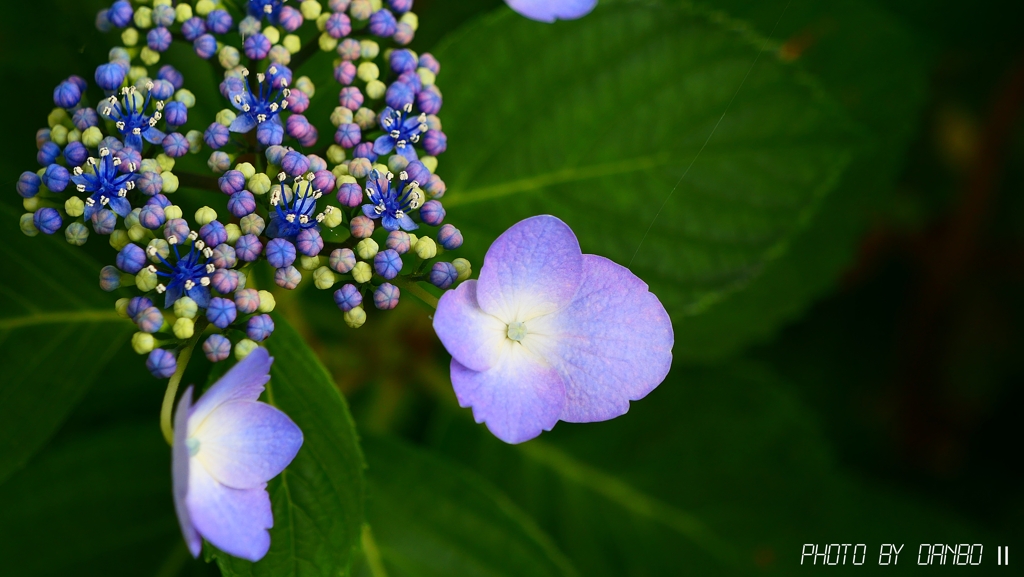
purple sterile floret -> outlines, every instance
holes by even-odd
[[[555,426],[557,421],[588,422],[607,420],[627,412],[631,400],[641,399],[663,381],[671,366],[673,333],[668,314],[646,284],[625,268],[605,258],[581,253],[576,237],[566,224],[553,216],[539,216],[522,221],[503,233],[488,250],[478,280],[469,280],[441,297],[434,319],[434,329],[453,358],[451,368],[452,383],[461,406],[472,407],[476,421],[485,424],[499,438],[510,443],[524,442]]]
[[[553,22],[557,19],[567,20],[580,18],[591,12],[597,4],[597,0],[506,0],[506,2],[513,10],[526,17],[534,20],[546,22]]]
[[[264,348],[257,348],[227,372],[193,405],[193,387],[186,389],[178,404],[174,420],[172,459],[173,492],[176,512],[186,545],[193,556],[198,557],[204,539],[228,554],[255,562],[264,557],[270,546],[269,528],[273,526],[273,516],[266,484],[292,462],[303,442],[303,433],[283,411],[257,400],[268,382],[272,359]]]

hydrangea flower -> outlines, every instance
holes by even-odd
[[[274,209],[270,216],[266,231],[266,235],[271,238],[293,238],[304,230],[317,228],[329,213],[333,211],[333,207],[327,206],[323,212],[314,216],[317,206],[317,202],[322,196],[322,191],[314,189],[313,181],[300,178],[295,178],[293,192],[283,195],[280,189],[276,188],[271,194],[270,204]]]
[[[121,89],[122,99],[119,103],[117,96],[110,96],[101,110],[103,116],[113,120],[118,131],[124,138],[125,145],[137,151],[142,151],[143,139],[152,144],[161,144],[167,135],[155,127],[162,116],[163,101],[157,101],[154,106],[155,110],[152,115],[146,114],[152,103],[152,83],[149,83],[149,91],[144,99],[138,93],[133,85]]]
[[[226,553],[255,562],[263,558],[271,546],[268,529],[274,525],[271,504],[265,485],[290,464],[303,443],[303,433],[286,414],[258,399],[270,377],[269,372],[273,360],[265,349],[257,348],[224,375],[193,406],[191,386],[186,390],[179,401],[174,421],[174,441],[172,451],[173,488],[176,512],[188,548],[194,557],[200,556],[203,538]]]
[[[196,239],[198,233],[192,232],[189,236],[193,241],[188,253],[183,258],[178,248],[179,239],[173,238],[167,240],[174,252],[175,260],[174,265],[160,255],[155,246],[149,246],[148,253],[151,258],[157,259],[169,270],[161,270],[151,264],[148,269],[158,276],[170,280],[165,284],[161,283],[156,286],[157,293],[165,293],[165,309],[173,306],[176,301],[184,295],[189,297],[201,308],[206,308],[210,302],[210,277],[216,270],[214,264],[209,261],[214,252],[201,240]]]
[[[394,182],[394,174],[390,172],[383,174],[374,169],[367,179],[366,193],[370,203],[363,205],[363,214],[371,219],[381,219],[381,225],[389,231],[402,230],[408,231],[417,229],[418,225],[409,217],[408,212],[419,208],[423,203],[423,195],[418,182],[411,180],[407,172],[400,172],[398,183]]]
[[[128,191],[134,189],[135,183],[139,176],[136,172],[137,168],[133,163],[129,163],[127,173],[118,169],[122,163],[121,159],[111,154],[108,148],[99,148],[100,159],[98,163],[92,156],[87,161],[93,168],[93,174],[86,173],[79,167],[74,167],[71,179],[79,192],[89,194],[85,201],[84,216],[90,220],[95,212],[107,207],[119,216],[124,217],[131,211],[131,206],[126,197]]]
[[[373,147],[373,153],[380,155],[389,154],[394,150],[411,162],[418,159],[414,144],[420,141],[421,134],[427,131],[426,114],[421,113],[418,117],[412,115],[413,106],[409,103],[400,112],[388,106],[379,117],[380,126],[386,133],[375,140]]]
[[[256,128],[258,140],[265,146],[280,145],[283,135],[283,127],[279,113],[287,108],[288,104],[287,98],[290,91],[287,87],[287,80],[283,78],[277,83],[272,78],[278,74],[277,66],[272,66],[268,69],[271,79],[262,73],[257,73],[257,89],[254,93],[248,80],[249,72],[246,68],[242,70],[242,78],[231,77],[225,80],[225,92],[232,105],[241,112],[229,126],[230,132],[246,133]],[[275,88],[275,84],[279,84],[281,88]]]
[[[522,221],[503,233],[487,251],[479,280],[469,280],[441,297],[432,325],[452,357],[451,378],[460,406],[472,407],[475,419],[508,444],[523,442],[553,428],[559,420],[578,423],[608,420],[628,411],[629,401],[641,399],[665,379],[672,361],[673,330],[666,310],[647,285],[625,268],[601,256],[582,254],[576,237],[566,224],[553,216],[538,216]]]
[[[557,19],[567,20],[580,18],[591,12],[597,4],[597,0],[505,0],[509,7],[520,14],[531,19],[544,22],[553,22]]]

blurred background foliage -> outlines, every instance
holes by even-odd
[[[587,425],[564,424],[524,446],[504,446],[457,406],[448,378],[446,354],[431,331],[428,312],[407,298],[394,312],[374,314],[358,332],[345,328],[329,297],[307,286],[278,296],[279,314],[303,336],[276,333],[270,347],[297,370],[275,380],[310,383],[309,391],[338,414],[338,429],[326,429],[316,446],[335,446],[341,466],[318,471],[316,458],[292,467],[300,483],[334,485],[332,507],[346,515],[314,519],[315,530],[284,521],[280,484],[272,488],[280,531],[328,533],[359,548],[351,572],[361,575],[786,575],[797,570],[802,543],[866,543],[870,562],[880,543],[906,543],[896,573],[913,572],[918,543],[984,543],[991,557],[995,546],[1021,543],[1024,496],[1013,466],[1024,378],[1024,131],[1024,46],[1020,4],[857,0],[736,0],[608,2],[582,21],[541,26],[514,16],[497,0],[416,0],[421,25],[413,48],[439,55],[450,151],[441,159],[450,219],[466,233],[466,252],[478,270],[485,247],[503,229],[529,214],[552,212],[570,222],[585,249],[631,265],[662,299],[675,320],[677,360],[667,381],[617,421]],[[74,252],[60,239],[25,239],[17,229],[16,176],[34,165],[33,132],[46,121],[52,87],[71,72],[89,77],[111,44],[91,27],[99,1],[43,0],[11,4],[0,26],[0,50],[6,130],[0,163],[3,275],[0,331],[0,560],[15,575],[218,575],[215,565],[190,560],[178,534],[170,497],[169,456],[156,427],[161,388],[126,345],[129,329],[112,315],[113,299],[96,288],[97,270],[114,254],[100,241]],[[349,403],[366,459],[365,528],[357,539],[362,460],[344,410],[314,385],[331,386],[301,341],[308,343]],[[268,566],[223,566],[228,575],[336,575],[277,548]],[[332,91],[323,73],[310,116],[330,114]],[[211,74],[197,116],[216,113]],[[209,367],[199,361],[189,368],[188,382],[205,383]],[[330,553],[302,539],[314,559]],[[183,191],[184,202],[203,202],[198,193]],[[997,570],[989,562],[971,574]]]

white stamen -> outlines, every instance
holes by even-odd
[[[172,235],[168,237],[167,238],[167,242],[171,245],[175,245],[179,242],[177,237],[175,236],[177,235]]]
[[[210,282],[210,281],[209,277],[205,277],[205,276],[200,279],[200,284],[203,286],[209,286]]]
[[[166,287],[162,284],[158,284],[155,288],[155,289],[158,294],[162,294],[166,291]]]
[[[185,291],[186,290],[190,290],[195,287],[195,283],[191,280],[186,280],[184,284]]]
[[[211,274],[215,272],[215,266],[211,263],[210,263],[206,265],[206,270],[208,274]]]

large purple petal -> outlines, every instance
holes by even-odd
[[[549,336],[552,345],[541,353],[557,367],[565,380],[567,401],[559,419],[569,422],[591,422],[611,419],[627,412],[631,401],[641,399],[663,381],[671,366],[674,337],[670,318],[657,297],[649,292],[646,284],[627,269],[601,256],[584,255],[584,279],[579,291],[570,305],[556,314],[540,318],[528,324],[529,335],[523,343],[529,343],[536,333]]]
[[[255,401],[264,390],[264,386],[270,379],[269,372],[273,359],[263,347],[256,349],[233,367],[212,386],[198,401],[192,408],[189,418],[189,436],[193,435],[214,410],[219,406],[230,401],[239,400]]]
[[[495,317],[484,312],[477,303],[477,280],[468,280],[454,290],[445,292],[439,300],[436,313],[433,320],[433,326],[439,338],[453,358],[463,366],[474,371],[484,371],[493,366],[498,359],[504,343],[507,339],[507,325]]]
[[[552,313],[568,305],[579,288],[583,271],[583,259],[577,239],[571,229],[558,218],[547,215],[530,217],[514,225],[502,234],[487,251],[481,271],[477,291],[478,302],[483,310],[506,322],[525,322],[538,316]]]
[[[231,401],[218,406],[194,433],[192,438],[198,441],[198,451],[194,456],[219,483],[235,489],[248,489],[260,487],[284,470],[296,455],[303,442],[302,432],[288,416],[277,408],[258,401]]]
[[[553,22],[557,19],[576,19],[588,14],[597,5],[597,0],[506,0],[507,4],[515,11],[524,16],[531,19],[546,22]]]
[[[388,133],[379,137],[374,141],[373,152],[378,155],[388,154],[394,149],[394,140]]]
[[[551,430],[557,422],[565,403],[565,390],[562,378],[558,372],[537,355],[518,343],[506,339],[504,349],[498,362],[487,371],[477,372],[465,367],[453,359],[451,363],[451,374],[453,386],[461,407],[472,407],[475,420],[479,423],[484,423],[495,436],[508,443],[518,443],[530,440],[546,430]]]
[[[189,489],[185,503],[196,530],[213,545],[231,555],[255,562],[263,558],[269,549],[270,541],[268,529],[274,526],[270,498],[264,486],[250,489],[234,489],[218,483],[202,465],[193,460],[189,473]]]
[[[186,442],[188,413],[191,407],[193,389],[190,385],[186,390],[179,401],[174,419],[174,435],[172,451],[172,477],[174,504],[181,530],[187,546],[193,557],[198,557],[202,547],[202,539],[193,524],[186,503],[186,498],[189,491],[189,453]]]
[[[257,123],[248,113],[244,113],[237,116],[228,127],[230,132],[243,133],[247,133],[256,127]]]

